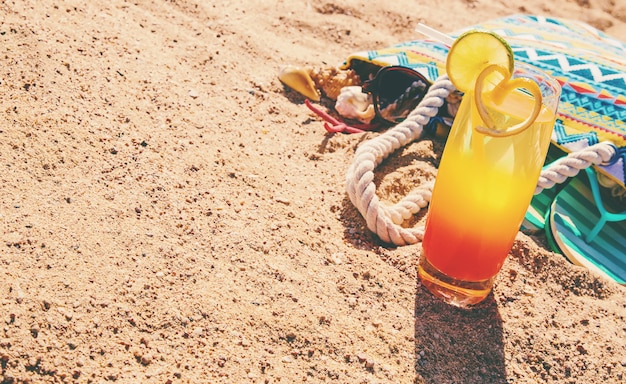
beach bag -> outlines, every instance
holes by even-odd
[[[470,29],[486,29],[503,36],[512,47],[516,60],[536,66],[558,80],[562,87],[562,94],[553,136],[552,143],[567,152],[577,151],[604,141],[609,141],[617,146],[619,154],[613,163],[598,167],[604,174],[622,185],[626,185],[626,44],[584,23],[565,19],[524,15],[514,15],[469,27],[451,34],[455,37]],[[384,66],[397,65],[413,68],[433,82],[445,72],[445,63],[448,47],[443,43],[427,39],[421,39],[402,43],[382,49],[357,52],[348,56],[341,68],[355,70],[361,78],[368,78]]]
[[[616,192],[623,208],[626,197],[626,44],[584,23],[565,19],[527,15],[511,15],[460,30],[450,35],[455,37],[470,29],[483,29],[492,31],[505,38],[512,47],[516,60],[538,67],[552,76],[561,84],[562,93],[552,137],[554,163],[545,165],[550,172],[556,163],[578,166],[563,178],[577,179],[570,184],[538,193],[533,200],[522,229],[544,229],[553,250],[565,254],[572,262],[600,272],[622,284],[626,283],[626,211],[603,213],[597,179],[599,173],[604,185]],[[393,128],[374,139],[375,143],[361,145],[347,173],[347,188],[350,199],[365,218],[369,229],[385,242],[401,246],[421,241],[421,229],[404,228],[401,223],[427,205],[432,186],[419,187],[402,200],[392,205],[380,204],[375,193],[375,186],[368,176],[387,155],[383,136],[391,137],[389,150],[395,150],[406,143],[403,132],[395,132]],[[445,62],[449,47],[440,42],[425,38],[401,43],[387,48],[357,52],[347,57],[341,68],[354,70],[363,79],[371,78],[382,67],[399,65],[415,69],[435,84],[445,73]],[[608,144],[611,155],[603,161],[590,163],[585,156],[595,150],[606,150]],[[373,153],[364,154],[368,145]],[[451,125],[451,119],[441,121]]]

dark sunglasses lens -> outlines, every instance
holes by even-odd
[[[429,85],[425,78],[413,71],[405,68],[387,68],[379,73],[377,92],[377,107],[380,117],[389,122],[397,123],[405,119],[411,111],[413,111],[427,92]]]

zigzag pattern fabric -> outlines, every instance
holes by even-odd
[[[584,23],[564,19],[526,15],[515,15],[487,22],[458,31],[452,36],[457,36],[469,29],[484,29],[493,31],[504,37],[513,49],[516,60],[537,66],[558,80],[562,87],[562,93],[557,120],[553,133],[552,142],[566,151],[576,151],[602,141],[611,141],[618,149],[618,156],[612,164],[601,166],[597,169],[626,187],[626,44]],[[444,44],[428,40],[415,40],[379,50],[355,53],[346,60],[344,67],[349,67],[359,60],[382,66],[391,65],[402,65],[416,69],[433,81],[445,71],[445,59],[448,49]]]

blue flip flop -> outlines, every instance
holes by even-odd
[[[586,268],[611,279],[622,285],[626,285],[626,211],[616,212],[606,206],[602,199],[595,171],[591,168],[587,168],[584,173],[572,178],[571,182],[559,191],[550,205],[546,219],[545,232],[549,243],[555,252],[561,253],[572,263]]]

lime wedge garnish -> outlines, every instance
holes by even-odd
[[[474,89],[475,84],[478,77],[485,68],[491,65],[498,65],[508,70],[509,76],[513,73],[514,63],[514,56],[511,48],[507,42],[500,36],[490,31],[472,30],[461,34],[455,41],[449,51],[446,61],[446,70],[449,78],[455,87],[462,92],[467,92]]]

